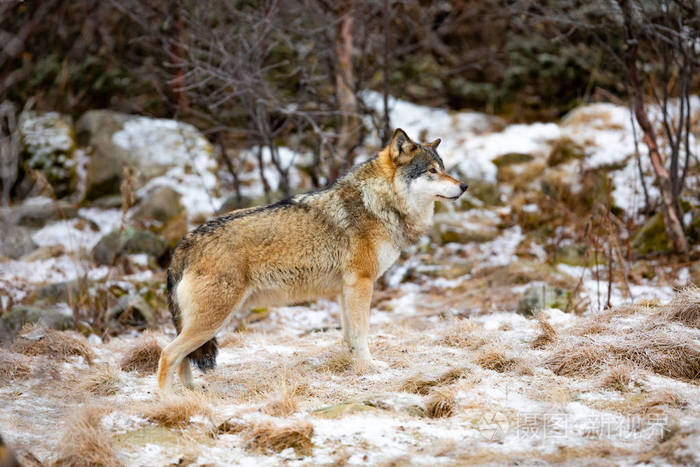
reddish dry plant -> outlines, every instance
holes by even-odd
[[[70,420],[66,423],[65,433],[59,445],[60,453],[59,457],[53,465],[64,467],[87,467],[98,466],[115,467],[123,465],[116,456],[112,444],[111,436],[104,428],[101,423],[101,419],[106,410],[102,407],[89,406],[82,409]]]
[[[466,368],[452,368],[436,378],[426,378],[421,374],[415,375],[407,379],[401,384],[400,389],[402,391],[418,394],[425,395],[429,394],[434,387],[448,385],[454,383],[465,376],[470,371]]]
[[[543,316],[539,315],[537,319],[541,332],[536,338],[533,342],[533,347],[538,349],[545,347],[550,344],[556,341],[557,337],[557,333],[556,331]]]
[[[243,433],[248,448],[260,452],[266,452],[270,451],[279,452],[292,447],[298,455],[311,455],[313,446],[312,439],[314,431],[313,425],[310,422],[298,421],[294,423],[282,426],[278,426],[270,422],[263,422],[255,424],[246,429]]]
[[[91,365],[94,355],[86,339],[82,336],[74,332],[66,331],[59,331],[48,328],[40,327],[25,327],[20,335],[16,337],[10,348],[11,351],[31,356],[45,355],[54,359],[66,360],[70,357],[75,356],[83,357]]]
[[[428,400],[426,404],[426,414],[431,418],[443,418],[452,416],[455,412],[456,404],[453,390],[436,390]]]
[[[142,375],[154,374],[157,370],[158,364],[162,349],[153,335],[145,332],[134,345],[127,350],[121,361],[120,366],[123,371],[133,372],[134,371]]]

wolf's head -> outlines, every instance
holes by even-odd
[[[401,128],[395,130],[388,148],[388,154],[395,168],[394,183],[396,188],[404,193],[410,203],[416,206],[423,206],[437,199],[457,200],[466,190],[467,184],[456,179],[446,173],[443,161],[436,151],[441,139],[422,144],[412,141]]]

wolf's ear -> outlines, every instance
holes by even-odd
[[[427,143],[425,144],[433,149],[437,149],[442,139],[438,138],[437,139],[429,143]]]
[[[400,156],[410,153],[414,148],[415,150],[416,145],[407,135],[401,128],[397,128],[394,133],[391,140],[390,145],[389,143],[391,156],[394,161],[398,160]]]

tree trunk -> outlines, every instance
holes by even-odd
[[[357,101],[354,92],[354,78],[352,65],[353,29],[354,0],[346,0],[341,6],[342,17],[339,24],[336,39],[336,51],[338,64],[335,75],[336,91],[341,117],[341,124],[339,132],[338,151],[340,158],[333,165],[331,177],[336,178],[342,168],[350,167],[353,162],[353,152],[358,140],[359,126],[357,115]]]

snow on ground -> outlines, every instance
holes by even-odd
[[[21,453],[30,452],[44,462],[56,459],[66,442],[61,440],[71,417],[90,405],[103,408],[100,424],[120,461],[125,464],[303,465],[403,463],[413,465],[526,464],[580,461],[633,465],[640,459],[668,462],[685,449],[696,463],[700,437],[693,423],[700,413],[697,379],[670,378],[645,368],[633,368],[634,380],[626,390],[605,387],[606,367],[581,375],[557,375],[549,362],[559,344],[533,345],[541,331],[537,320],[514,312],[522,295],[547,258],[544,246],[532,242],[524,253],[522,227],[503,223],[511,214],[504,188],[505,206],[460,211],[450,207],[435,219],[471,232],[493,233],[491,240],[441,244],[429,235],[408,251],[376,286],[371,317],[371,345],[374,356],[391,364],[385,371],[358,371],[349,366],[342,345],[338,303],[329,300],[272,309],[267,319],[247,325],[242,333],[223,333],[217,370],[195,378],[209,389],[204,395],[187,395],[184,400],[209,407],[171,428],[146,415],[159,403],[154,375],[123,371],[120,364],[128,349],[142,341],[136,333],[103,339],[94,335],[88,340],[97,357],[90,366],[78,356],[53,362],[44,357],[24,357],[33,373],[5,385],[0,378],[0,434]],[[640,205],[630,115],[624,107],[598,103],[577,110],[561,122],[505,126],[497,119],[474,112],[448,112],[391,99],[392,122],[416,138],[443,138],[439,151],[447,164],[470,179],[496,180],[495,157],[512,152],[527,153],[544,160],[555,140],[566,137],[585,147],[584,169],[627,164],[612,173],[615,203],[631,213]],[[120,226],[121,211],[86,207],[73,219],[50,222],[31,237],[42,248],[62,247],[62,253],[44,259],[0,261],[0,290],[17,303],[39,286],[84,276],[99,281],[107,280],[109,268],[93,266],[86,254],[103,235]],[[190,218],[210,216],[223,200],[213,169],[210,145],[198,139],[190,148],[172,136],[174,130],[192,132],[190,126],[149,119],[137,119],[114,136],[114,143],[160,161],[154,149],[163,145],[181,163],[141,188],[140,197],[158,186],[170,186],[181,193]],[[581,315],[546,308],[541,315],[565,340],[606,314],[607,280],[596,280],[594,269],[558,264],[554,270],[582,283],[580,293],[590,303]],[[660,306],[672,299],[675,289],[691,284],[689,269],[654,264],[659,276],[628,285],[614,281],[610,299],[613,306],[650,301]],[[313,424],[312,451],[307,456],[290,448],[270,453],[250,448],[250,427],[264,422],[279,426],[307,422]],[[147,257],[138,254],[128,260],[140,268],[108,279],[134,293],[137,284],[155,277]],[[646,454],[677,426],[690,431],[682,446],[669,454]],[[114,373],[114,394],[87,394],[84,381],[108,370]],[[634,330],[653,318],[648,312],[609,318],[616,328]],[[256,168],[240,175],[245,196],[262,196]],[[160,310],[159,326],[152,334],[162,347],[174,337],[165,310]],[[296,155],[288,148],[280,148],[281,163],[289,168],[292,187],[302,183],[302,175],[293,165]],[[454,411],[446,417],[428,416],[432,398],[445,396]],[[297,406],[288,414],[277,414],[268,407],[288,391]],[[225,420],[242,420],[247,427],[239,433],[218,432]],[[265,150],[266,176],[274,190],[280,181]],[[691,328],[664,324],[670,333],[696,333]],[[681,402],[654,403],[654,399],[670,392]],[[589,341],[613,343],[619,336],[589,337]],[[380,95],[368,95],[369,104],[380,109]],[[427,384],[423,393],[412,388],[416,381]],[[350,407],[334,416],[333,407]],[[452,370],[456,377],[439,380]],[[245,156],[255,160],[255,148]],[[533,203],[523,211],[539,209]]]

